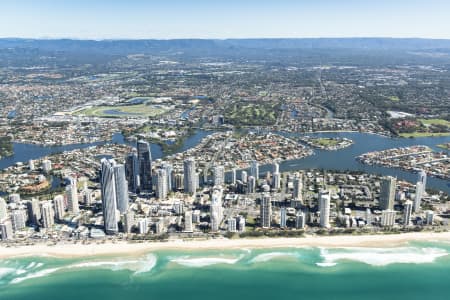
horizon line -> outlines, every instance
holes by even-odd
[[[162,38],[153,38],[149,37],[137,38],[117,37],[113,38],[100,38],[78,37],[24,37],[4,36],[0,36],[0,40],[5,40],[9,39],[12,40],[63,40],[86,41],[136,41],[155,40],[159,41],[182,40],[215,40],[219,41],[234,40],[290,40],[323,39],[377,39],[420,40],[450,40],[450,37],[446,38],[440,37],[421,37],[417,36],[413,37],[372,36],[345,36],[335,37],[329,36],[307,37],[223,37],[219,38],[209,37],[184,37]]]

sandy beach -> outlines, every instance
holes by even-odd
[[[83,257],[107,255],[137,255],[154,251],[169,250],[220,250],[249,248],[247,249],[268,248],[325,247],[333,248],[340,247],[391,247],[404,245],[410,242],[416,241],[421,242],[450,242],[450,232],[437,233],[429,232],[421,232],[417,233],[411,233],[380,235],[363,235],[353,236],[349,235],[331,236],[310,236],[299,238],[279,238],[231,239],[216,239],[192,241],[177,240],[166,242],[146,242],[138,243],[118,242],[114,243],[110,242],[102,243],[102,242],[87,244],[59,244],[51,246],[43,244],[39,244],[28,246],[6,247],[0,243],[0,258],[5,258],[31,256],[50,256],[66,258],[75,257]]]

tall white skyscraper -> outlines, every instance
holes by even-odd
[[[189,158],[184,161],[184,189],[185,193],[194,194],[196,191],[197,182],[198,180],[198,176],[196,172],[196,164],[194,159],[193,158]]]
[[[404,205],[404,218],[403,222],[405,226],[407,226],[411,225],[411,217],[413,206],[413,202],[409,200],[407,200]]]
[[[269,195],[265,194],[264,194],[261,199],[260,211],[261,225],[262,228],[271,228],[272,210],[271,198]]]
[[[286,227],[287,219],[287,212],[285,207],[281,207],[280,212],[280,227],[282,228],[286,228],[287,226]]]
[[[168,192],[168,187],[166,170],[164,169],[158,169],[157,172],[157,185],[156,194],[157,198],[161,200],[165,200],[167,198]]]
[[[423,192],[427,191],[426,190],[427,177],[427,173],[423,170],[421,170],[418,175],[418,182],[421,182],[422,184]]]
[[[273,175],[275,173],[279,173],[279,165],[275,160],[272,165],[272,171]]]
[[[251,163],[250,168],[250,176],[253,176],[257,182],[258,178],[259,180],[259,163],[255,160],[254,159]]]
[[[237,232],[237,223],[235,218],[231,217],[229,218],[228,218],[227,222],[228,232]]]
[[[306,217],[304,213],[300,210],[299,210],[296,215],[296,228],[299,229],[303,229],[305,226],[306,221]]]
[[[41,207],[42,217],[42,224],[44,228],[51,228],[54,224],[54,213],[51,202],[44,202]]]
[[[329,228],[330,226],[330,194],[327,190],[323,190],[319,192],[319,201],[320,221],[320,226],[324,228]]]
[[[7,206],[6,202],[3,197],[2,199],[0,196],[0,222],[5,219],[7,218]]]
[[[117,208],[120,212],[121,214],[125,213],[128,209],[129,200],[128,195],[128,184],[126,180],[125,169],[124,165],[120,164],[114,164],[113,168],[114,172],[116,200],[117,202]]]
[[[18,231],[24,229],[26,226],[26,213],[24,210],[20,209],[16,210],[13,210],[11,213],[11,220],[14,231]]]
[[[275,172],[274,174],[273,172],[272,181],[272,188],[276,190],[280,190],[281,176],[279,172]]]
[[[241,179],[242,183],[245,183],[243,184],[247,183],[248,179],[248,176],[246,171],[242,171],[241,174]]]
[[[79,204],[78,197],[77,182],[76,178],[72,177],[70,178],[69,179],[69,183],[70,182],[68,186],[66,186],[66,193],[67,197],[68,211],[73,214],[75,215],[79,214]]]
[[[248,177],[247,192],[250,193],[255,193],[256,191],[256,178],[252,176],[250,176]]]
[[[301,202],[303,199],[302,195],[303,183],[302,175],[300,174],[299,174],[295,176],[293,182],[293,199]]]
[[[213,169],[213,181],[215,186],[223,186],[225,182],[225,170],[223,166],[215,166]]]
[[[28,202],[27,201],[28,215],[29,221],[35,225],[39,224],[39,222],[41,218],[41,213],[39,199],[37,198],[32,198],[32,200]]]
[[[211,223],[211,231],[216,232],[219,230],[220,223],[222,222],[223,216],[222,199],[223,193],[221,189],[214,189],[211,199],[211,207],[210,211],[211,217],[210,215]]]
[[[13,231],[12,224],[10,220],[5,220],[1,222],[0,223],[0,233],[3,241],[4,240],[9,240],[13,239]]]
[[[382,210],[388,210],[386,209],[392,210],[394,206],[395,195],[396,185],[396,179],[393,177],[389,176],[382,178],[381,184],[381,188],[379,201],[379,205]]]
[[[423,187],[423,183],[420,181],[419,180],[416,184],[415,195],[414,200],[413,211],[416,212],[420,211],[422,197],[423,197],[424,188]]]
[[[114,173],[114,169],[115,161],[103,158],[101,161],[102,168],[101,171],[101,183],[102,201],[103,211],[104,225],[106,233],[113,234],[118,232],[118,223],[117,200],[115,178]]]
[[[130,210],[125,213],[123,218],[124,222],[124,231],[127,233],[131,233],[132,231],[132,229],[135,224],[135,215],[133,211]]]
[[[59,221],[63,220],[65,213],[65,206],[64,199],[63,195],[58,195],[54,197],[55,216],[55,218]]]
[[[388,210],[384,210],[382,211],[381,220],[381,226],[386,227],[391,227],[395,225],[396,211],[394,210],[390,210],[390,209]]]
[[[192,211],[186,211],[184,215],[184,232],[193,232],[193,224],[192,215]]]

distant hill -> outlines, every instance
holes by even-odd
[[[56,39],[34,39],[2,38],[0,41],[0,49],[11,48],[21,48],[38,49],[46,51],[53,51],[74,52],[83,53],[87,52],[94,53],[101,53],[113,55],[123,55],[135,53],[159,53],[179,51],[193,52],[199,50],[204,52],[219,51],[235,51],[241,49],[251,50],[312,49],[354,49],[377,50],[421,50],[450,49],[450,40],[436,39],[400,38],[329,38],[281,39],[227,39],[223,40],[209,39],[184,39],[162,40],[103,40],[99,41],[91,40]]]

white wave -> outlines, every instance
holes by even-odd
[[[198,257],[200,258],[184,257],[174,258],[170,259],[170,261],[178,264],[181,265],[189,267],[203,267],[218,264],[234,264],[238,262],[242,257],[242,255],[237,258],[233,258],[211,257]]]
[[[293,257],[298,258],[299,256],[299,254],[291,252],[269,252],[271,253],[266,253],[260,254],[253,258],[250,262],[253,263],[260,263],[269,261],[273,259],[280,258]]]
[[[320,263],[320,262],[315,264],[318,266],[323,267],[330,267],[338,265],[336,264],[338,263],[327,262],[329,263],[324,262]]]
[[[16,270],[15,274],[18,275],[20,275],[26,273],[27,271],[23,269],[20,269]]]
[[[27,275],[23,277],[19,277],[12,280],[11,283],[12,284],[17,284],[23,282],[23,281],[35,278],[43,277],[53,273],[61,269],[59,268],[52,268],[50,269],[46,269],[33,273]]]
[[[147,258],[143,263],[141,266],[134,274],[135,275],[143,273],[147,273],[149,272],[156,266],[157,262],[157,258],[155,255],[151,254],[146,257]]]
[[[26,268],[26,269],[30,269],[36,266],[38,264],[35,262],[31,262]]]
[[[114,271],[123,270],[125,269],[135,271],[135,274],[141,273],[145,273],[151,271],[156,265],[157,261],[157,257],[153,254],[149,254],[145,259],[128,260],[106,261],[95,261],[83,262],[67,266],[67,269],[85,268],[100,269],[98,268],[105,269],[110,269]]]
[[[0,268],[0,279],[7,275],[11,274],[11,273],[15,272],[15,269],[13,268]]]
[[[329,249],[321,249],[321,255],[324,260],[322,263],[337,263],[338,261],[347,260],[355,261],[375,266],[383,266],[396,263],[409,263],[413,264],[430,263],[436,259],[448,255],[448,251],[438,248],[427,248],[405,247],[399,248],[351,248]]]

